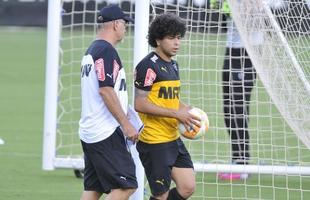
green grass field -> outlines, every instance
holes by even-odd
[[[0,138],[4,139],[6,143],[0,146],[0,199],[6,199],[15,200],[19,199],[32,200],[48,199],[53,200],[78,199],[82,190],[82,183],[81,179],[76,179],[73,175],[73,171],[69,170],[58,170],[49,172],[43,171],[41,167],[42,159],[43,110],[45,69],[46,33],[46,29],[8,28],[0,27],[1,69],[0,89],[1,93],[0,104]]]
[[[54,171],[42,171],[42,145],[45,72],[46,30],[30,28],[12,28],[0,27],[1,69],[0,89],[1,93],[0,104],[0,137],[6,141],[5,145],[0,145],[0,199],[21,200],[39,200],[43,199],[64,200],[79,199],[82,189],[82,180],[75,178],[72,170],[58,169]],[[203,108],[208,112],[212,126],[207,137],[201,142],[189,144],[189,148],[199,156],[203,154],[203,159],[208,161],[214,159],[216,153],[217,158],[225,161],[229,160],[229,148],[227,135],[223,125],[219,84],[215,81],[221,80],[217,69],[211,68],[212,65],[221,65],[221,61],[211,56],[204,59],[189,57],[179,57],[179,62],[184,66],[191,65],[192,69],[205,64],[210,70],[203,73],[184,70],[182,75],[185,80],[185,100]],[[228,182],[217,180],[214,173],[197,173],[197,182],[199,182],[195,195],[197,200],[206,199],[310,199],[310,176],[288,176],[254,175],[246,181]],[[286,139],[282,139],[283,130],[291,131],[283,123],[280,116],[275,112],[273,107],[268,106],[270,102],[263,89],[258,89],[253,96],[253,101],[251,109],[251,137],[253,162],[258,163],[263,158],[271,163],[275,161],[284,162],[288,160],[294,164],[299,161],[309,164],[309,150],[305,149],[291,133]],[[206,46],[211,46],[203,51],[213,56],[218,50],[220,55],[224,49],[211,49],[215,44],[208,43],[209,38],[203,38]],[[75,62],[67,64],[68,73],[75,73],[79,71],[79,54]],[[191,50],[184,48],[183,53],[189,53],[198,54],[200,50]],[[211,87],[202,87],[199,81],[200,76],[204,78],[204,83]],[[73,105],[73,109],[78,105],[73,98],[69,105]],[[120,47],[125,49],[130,43],[124,42]],[[68,119],[77,119],[75,112],[73,116],[69,114]],[[270,119],[271,113],[275,113],[275,117]],[[78,141],[78,135],[72,136]],[[199,94],[194,93],[198,90],[202,90]],[[133,62],[129,61],[125,64],[129,65]],[[259,82],[257,87],[262,88]]]

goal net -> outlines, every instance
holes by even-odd
[[[186,22],[187,32],[182,42],[180,51],[175,58],[179,64],[182,85],[181,90],[181,98],[183,102],[200,108],[208,114],[211,128],[204,137],[198,140],[184,140],[195,164],[197,187],[192,199],[310,199],[310,53],[310,1],[296,0],[228,0],[227,5],[221,0],[215,0],[216,6],[212,7],[209,0],[151,0],[149,4],[149,15],[144,18],[152,20],[156,15],[166,12],[176,13]],[[96,18],[98,9],[110,3],[118,3],[128,15],[134,18],[138,14],[137,5],[140,1],[100,0],[95,1],[63,0],[59,16],[61,20],[59,40],[59,45],[56,50],[59,56],[59,64],[57,80],[56,120],[45,120],[45,127],[54,122],[56,137],[55,144],[46,138],[44,142],[45,153],[52,149],[50,155],[43,154],[43,159],[50,160],[52,167],[42,167],[47,169],[60,168],[83,169],[83,157],[78,134],[78,123],[80,116],[80,64],[82,56],[96,35]],[[250,157],[247,165],[237,165],[232,163],[232,142],[225,123],[224,103],[223,77],[224,72],[241,76],[240,87],[245,88],[249,85],[243,80],[244,64],[237,73],[232,69],[223,68],[224,60],[232,57],[225,55],[230,25],[235,26],[258,75],[250,92],[249,111],[244,107],[238,117],[248,122],[248,127],[238,127],[244,131],[249,131],[249,151]],[[116,47],[127,73],[129,101],[132,102],[132,84],[134,65],[134,30],[135,24],[128,27],[126,39]],[[223,172],[249,174],[249,178],[235,181],[219,179],[218,174]],[[144,199],[149,199],[150,190],[145,182]],[[247,94],[242,90],[239,94],[245,99]],[[45,130],[45,138],[50,137],[50,132]],[[231,121],[235,116],[230,113],[228,117]],[[230,130],[237,130],[235,126]]]

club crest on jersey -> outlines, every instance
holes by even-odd
[[[147,71],[144,84],[144,87],[153,85],[153,83],[156,78],[156,74],[153,70],[149,68]]]
[[[105,75],[104,64],[104,60],[101,58],[95,61],[95,66],[98,79],[98,80],[103,81],[105,80]]]
[[[176,63],[173,63],[173,67],[175,71],[178,71],[178,67],[177,67]]]
[[[113,82],[115,83],[117,78],[120,67],[116,60],[114,60],[113,67]]]

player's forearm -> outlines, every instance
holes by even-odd
[[[119,123],[122,127],[127,126],[129,122],[125,113],[122,109],[121,105],[117,97],[113,88],[111,87],[102,87],[104,88],[100,88],[100,94],[102,97],[108,109]]]
[[[143,97],[136,97],[135,100],[135,107],[136,111],[147,114],[155,115],[163,117],[166,117],[177,118],[177,110],[166,108],[161,107],[154,104],[148,101],[147,98]]]

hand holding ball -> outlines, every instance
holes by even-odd
[[[201,120],[199,121],[200,125],[200,127],[199,127],[194,124],[193,123],[190,127],[190,130],[186,130],[185,126],[181,123],[179,125],[179,131],[181,135],[188,139],[196,140],[203,136],[208,130],[209,128],[209,122],[207,114],[202,110],[198,108],[195,107],[191,109],[190,108],[189,112],[194,115],[200,118]]]

